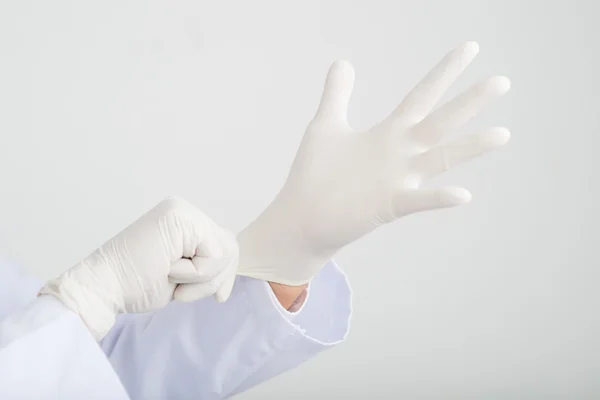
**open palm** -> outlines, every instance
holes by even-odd
[[[295,259],[287,263],[298,264],[292,273],[288,267],[278,281],[304,283],[315,274],[325,261],[342,247],[370,232],[380,225],[412,213],[464,204],[470,201],[471,195],[466,189],[456,187],[438,188],[421,188],[425,180],[507,142],[510,135],[506,128],[489,128],[446,144],[439,144],[444,135],[457,129],[477,114],[492,100],[506,93],[511,85],[507,78],[495,76],[477,84],[434,111],[437,102],[479,51],[477,43],[469,42],[452,51],[412,90],[390,116],[367,131],[357,132],[347,123],[347,112],[354,81],[354,70],[347,61],[338,61],[330,68],[319,107],[305,134],[284,187],[269,207],[242,235],[260,237],[280,250],[249,250],[252,267],[247,266],[242,255],[241,270],[259,270],[261,277],[276,265],[280,253],[285,252]],[[279,277],[281,271],[271,270],[267,273]]]

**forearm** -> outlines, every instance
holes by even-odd
[[[2,371],[2,381],[0,385],[0,398],[10,399],[17,398],[45,398],[128,399],[127,395],[118,377],[103,353],[79,316],[73,312],[52,296],[42,295],[4,319],[0,325],[0,371]]]
[[[210,298],[190,303],[173,302],[163,309],[151,314],[122,315],[109,335],[102,341],[101,345],[133,399],[153,397],[170,398],[226,398],[294,367],[323,350],[340,342],[346,336],[350,314],[351,293],[345,277],[333,262],[310,282],[310,295],[300,313],[286,313],[275,296],[274,291],[266,282],[238,276],[230,300],[219,304]]]

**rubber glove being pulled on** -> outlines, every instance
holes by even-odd
[[[234,234],[224,230],[198,209],[183,199],[172,197],[165,200],[76,265],[45,285],[39,293],[55,296],[69,308],[79,314],[97,340],[101,339],[111,328],[119,313],[146,312],[163,307],[173,299],[189,301],[212,295],[219,301],[225,301],[230,295],[234,282],[238,259],[238,247]]]
[[[238,236],[240,247],[239,274],[289,285],[306,284],[338,250],[382,225],[411,213],[460,205],[470,202],[471,194],[463,188],[421,188],[424,181],[476,156],[506,143],[510,137],[506,128],[489,128],[446,144],[439,144],[444,135],[457,129],[477,114],[490,102],[508,91],[510,84],[508,78],[496,76],[482,81],[433,112],[434,106],[478,52],[478,44],[469,42],[451,51],[406,97],[390,116],[366,131],[360,132],[351,128],[347,121],[347,112],[354,81],[354,70],[348,62],[338,61],[330,68],[318,110],[307,129],[284,186],[267,209]]]

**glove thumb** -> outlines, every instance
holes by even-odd
[[[224,302],[230,297],[235,281],[237,268],[237,262],[232,262],[229,266],[213,279],[205,282],[187,283],[179,284],[175,290],[173,296],[175,300],[186,302],[192,302],[212,295],[217,302]]]

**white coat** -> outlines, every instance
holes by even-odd
[[[238,276],[231,298],[221,305],[210,298],[190,303],[173,302],[165,308],[154,313],[121,315],[110,332],[99,345],[92,337],[80,319],[57,300],[50,296],[35,297],[42,282],[26,275],[12,264],[0,259],[0,399],[197,399],[223,399],[246,390],[303,362],[325,349],[343,341],[347,334],[351,312],[351,291],[345,276],[332,261],[311,281],[308,298],[300,311],[292,314],[282,308],[266,282]]]

